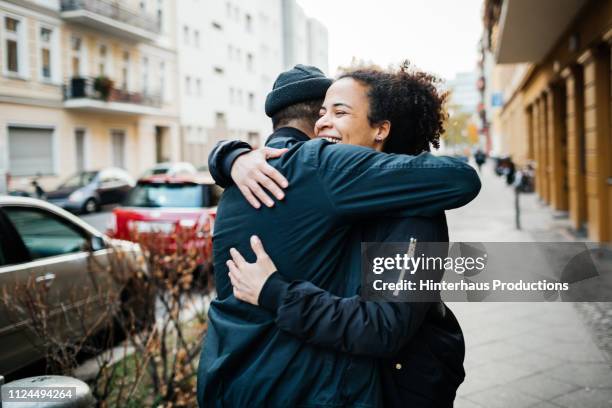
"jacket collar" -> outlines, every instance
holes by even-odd
[[[277,139],[282,138],[286,138],[291,139],[296,142],[304,142],[310,140],[310,139],[306,134],[299,130],[295,128],[291,127],[282,127],[273,132],[268,138],[266,142],[266,146],[272,142]]]

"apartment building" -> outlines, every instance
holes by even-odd
[[[477,88],[477,74],[474,70],[473,72],[461,72],[456,74],[454,78],[447,81],[446,86],[451,92],[449,103],[450,105],[455,107],[466,113],[472,113],[476,112],[477,107],[479,100]]]
[[[328,35],[326,27],[321,23],[315,19],[308,17],[303,10],[295,0],[282,0],[283,38],[283,65],[286,70],[299,63],[312,65],[316,66],[326,73],[329,73],[328,58]]]
[[[511,154],[519,165],[531,162],[536,166],[536,191],[542,201],[547,204],[560,216],[567,215],[573,231],[586,234],[590,240],[612,241],[612,190],[611,91],[612,0],[564,0],[561,6],[557,0],[543,0],[536,2],[521,0],[486,0],[484,11],[484,21],[488,45],[495,58],[498,68],[498,91],[503,92],[503,104],[498,113],[499,129],[504,153]]]
[[[249,1],[231,0],[185,0],[177,3],[177,26],[180,108],[180,123],[184,159],[198,166],[205,165],[210,151],[217,141],[228,138],[245,140],[256,146],[261,145],[272,130],[270,119],[265,116],[264,107],[265,98],[278,74],[282,71],[282,20],[280,0],[253,0]]]
[[[272,130],[270,120],[264,113],[265,98],[281,70],[299,63],[313,64],[327,70],[327,32],[324,26],[306,16],[294,0],[0,0],[0,172],[10,172],[13,189],[38,175],[44,187],[51,188],[76,171],[113,166],[124,168],[135,176],[159,161],[187,160],[199,166],[205,165],[211,148],[221,139],[234,138],[245,140],[255,146],[262,145]]]
[[[114,166],[124,168],[136,176],[157,162],[180,159],[180,147],[176,85],[175,17],[173,3],[167,0],[122,1],[102,0],[0,0],[0,168],[10,173],[13,186],[30,177],[40,175],[42,184],[49,188],[76,171]]]
[[[321,69],[325,73],[329,74],[329,64],[328,55],[329,41],[327,28],[317,20],[313,18],[308,18],[306,23],[307,25],[307,60],[310,65],[313,65]]]

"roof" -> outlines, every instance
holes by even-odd
[[[21,197],[4,195],[0,195],[0,206],[15,205],[39,208],[49,211],[69,220],[73,223],[76,224],[93,235],[99,236],[103,234],[93,227],[78,217],[59,207],[46,201],[38,199],[26,197]]]

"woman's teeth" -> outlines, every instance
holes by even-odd
[[[328,137],[324,137],[324,139],[332,143],[339,143],[340,140],[335,138]]]

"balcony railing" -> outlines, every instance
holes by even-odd
[[[116,88],[110,80],[104,77],[93,78],[73,77],[64,84],[64,101],[79,99],[87,99],[105,102],[113,102],[140,105],[149,107],[158,108],[162,106],[161,96],[136,92],[130,92],[124,89]]]
[[[82,11],[86,11],[123,23],[145,30],[155,34],[160,34],[160,29],[159,25],[154,17],[145,15],[134,10],[129,9],[121,5],[117,2],[109,0],[61,0],[61,12]]]

